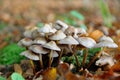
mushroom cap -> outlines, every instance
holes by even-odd
[[[67,36],[67,37],[59,41],[59,44],[66,44],[75,45],[79,44],[78,41],[71,36]]]
[[[65,23],[59,20],[57,20],[56,23],[55,27],[57,30],[62,29],[60,30],[65,31],[68,27],[69,26]]]
[[[41,36],[40,35],[37,29],[35,30],[33,30],[31,34],[31,37],[34,38]]]
[[[107,64],[111,66],[113,66],[115,63],[115,59],[112,58],[114,57],[108,56],[101,56],[103,57],[99,57],[101,58],[95,62],[97,63],[94,63],[98,66],[103,66]]]
[[[28,50],[23,52],[19,55],[22,55],[30,59],[35,60],[39,60],[39,56],[35,54]]]
[[[18,45],[21,46],[29,46],[33,44],[33,41],[29,38],[24,38],[18,42]]]
[[[56,44],[54,41],[51,41],[43,45],[43,47],[49,49],[53,50],[60,51],[60,49]]]
[[[35,30],[37,30],[37,27],[28,27],[23,34],[24,36],[28,38],[32,38],[32,32]]]
[[[60,40],[65,38],[66,36],[61,30],[57,30],[59,31],[55,31],[57,32],[48,38],[51,40]]]
[[[71,35],[75,34],[76,30],[73,26],[69,26],[65,31],[64,33],[67,35]]]
[[[51,26],[49,24],[45,24],[43,27],[38,29],[38,32],[43,33],[49,33],[51,29]]]
[[[39,44],[43,45],[47,43],[46,39],[43,37],[40,37],[36,38],[33,42],[33,44]]]
[[[53,57],[58,57],[59,56],[57,52],[55,51],[53,51],[52,56]]]
[[[100,41],[106,41],[115,42],[112,40],[113,39],[108,36],[104,36],[106,35],[102,36],[99,40]]]
[[[93,48],[95,46],[96,42],[95,40],[89,37],[81,37],[77,38],[78,42],[82,45],[87,48]]]
[[[32,38],[31,33],[32,35],[32,31],[28,31],[28,30],[23,33],[23,34],[25,37]]]
[[[43,48],[39,45],[33,45],[29,47],[29,51],[30,50],[38,54],[47,54],[49,51]]]
[[[95,48],[100,47],[104,47],[113,48],[117,48],[119,46],[117,44],[109,41],[102,41],[100,42],[94,46]]]

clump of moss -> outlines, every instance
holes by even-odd
[[[20,53],[24,51],[26,49],[24,48],[19,47],[16,43],[13,43],[9,45],[0,50],[0,64],[7,65],[15,63],[19,63],[21,59],[25,58],[24,57],[19,55],[21,54]]]

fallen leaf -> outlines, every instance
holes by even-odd
[[[57,75],[56,68],[49,68],[42,73],[43,79],[44,80],[56,80]]]
[[[14,71],[22,75],[22,69],[20,65],[18,64],[14,64]]]

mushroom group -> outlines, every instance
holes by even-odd
[[[23,55],[33,61],[37,61],[40,62],[40,68],[43,69],[47,64],[47,67],[52,67],[54,63],[52,62],[58,63],[58,65],[61,58],[63,55],[64,53],[67,57],[67,54],[71,54],[75,56],[76,62],[78,66],[79,64],[76,54],[76,51],[81,49],[82,51],[83,49],[87,51],[89,48],[100,47],[111,47],[115,48],[117,47],[117,43],[116,45],[111,38],[104,35],[101,36],[98,41],[97,41],[88,34],[84,29],[67,25],[67,24],[59,20],[58,20],[53,24],[46,24],[42,27],[41,28],[35,27],[30,28],[26,29],[24,33],[23,32],[24,38],[19,41],[18,44],[19,45],[23,47],[26,47],[26,51],[22,52],[21,55]],[[86,59],[87,55],[87,53],[83,55],[86,55],[84,59]],[[85,63],[85,60],[82,62]],[[45,57],[46,56],[48,57]]]

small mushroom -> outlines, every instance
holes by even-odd
[[[47,43],[47,40],[43,37],[40,37],[36,38],[33,42],[33,44],[39,44],[43,45]]]
[[[117,44],[110,41],[102,41],[100,42],[94,46],[95,48],[102,47],[115,48],[119,47],[118,46]]]
[[[29,51],[30,50],[39,55],[40,63],[42,69],[43,67],[42,54],[47,54],[48,52],[48,50],[46,50],[39,45],[33,45],[29,47]]]
[[[99,42],[104,41],[106,41],[115,42],[112,40],[113,39],[108,36],[104,36],[106,35],[102,36],[99,40]]]
[[[78,59],[75,53],[77,51],[74,51],[74,48],[72,50],[72,45],[76,45],[74,47],[77,45],[79,44],[78,41],[71,36],[67,36],[67,37],[63,39],[58,42],[60,44],[68,45],[68,47],[70,51],[70,53],[71,51],[74,56],[76,60],[77,65],[80,66],[79,61],[78,63]],[[62,55],[62,54],[61,53],[61,55]]]
[[[22,55],[32,60],[39,60],[39,56],[35,54],[28,50],[23,52],[19,55]]]
[[[24,36],[28,38],[32,38],[32,32],[38,28],[36,27],[28,27],[23,34]]]
[[[63,39],[58,42],[60,44],[65,44],[74,45],[78,45],[79,44],[78,41],[71,36],[67,36],[67,37]]]
[[[49,39],[52,40],[60,40],[65,38],[66,36],[61,30],[57,30],[59,31],[56,31],[56,33],[50,36]]]
[[[85,51],[86,51],[84,55],[83,62],[82,61],[82,66],[84,66],[84,64],[85,64],[88,53],[88,49],[86,48],[93,48],[95,46],[96,42],[95,40],[89,37],[81,37],[77,38],[78,42],[83,46],[86,47]]]
[[[108,56],[101,56],[99,60],[96,61],[95,65],[100,66],[110,65],[111,67],[115,64],[116,60],[114,59],[112,58],[114,57]]]
[[[29,38],[24,38],[18,42],[19,47],[20,46],[24,46],[27,47],[33,44],[33,41]]]
[[[60,29],[64,32],[68,27],[69,26],[65,23],[59,20],[57,20],[56,23],[55,27],[58,31]]]
[[[49,56],[49,67],[51,66],[51,62],[53,61],[51,61],[53,50],[58,51],[62,50],[56,45],[57,44],[53,41],[51,41],[43,45],[43,47],[51,50]]]

